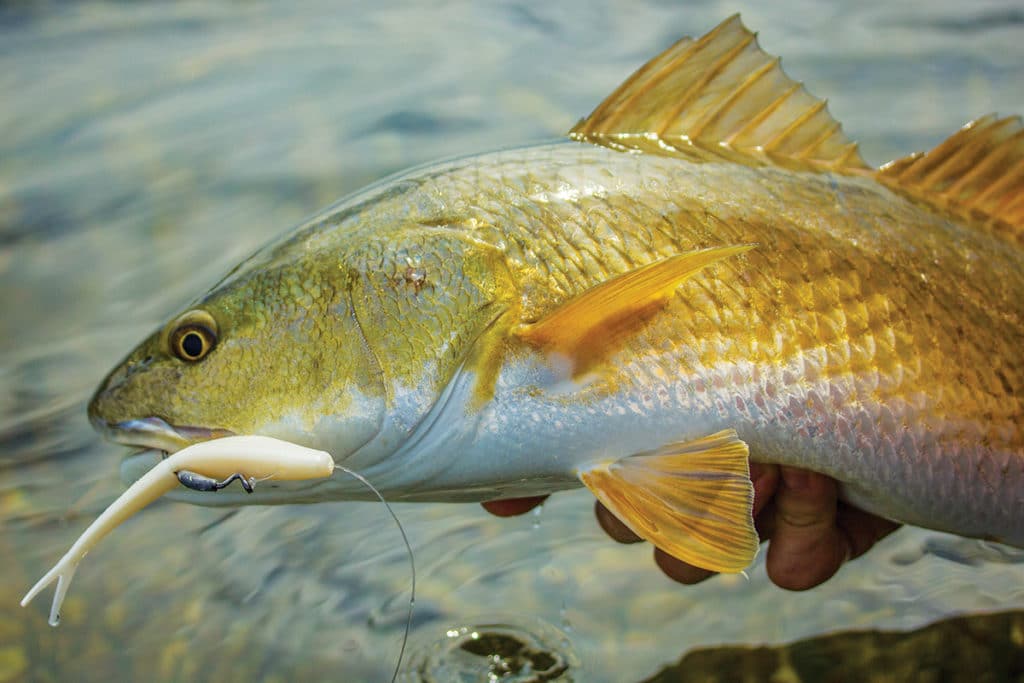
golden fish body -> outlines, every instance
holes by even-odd
[[[872,180],[624,155],[596,147],[565,144],[469,158],[399,179],[381,191],[392,196],[359,218],[378,225],[392,212],[425,229],[419,242],[392,243],[383,278],[411,291],[410,306],[428,296],[433,278],[448,279],[442,259],[426,255],[437,238],[466,243],[468,250],[497,253],[492,288],[524,319],[540,319],[551,307],[623,272],[665,256],[720,244],[756,244],[754,249],[682,284],[670,305],[610,355],[615,372],[565,390],[548,391],[551,379],[528,353],[504,367],[491,401],[473,413],[471,392],[480,374],[471,362],[461,369],[463,393],[445,410],[440,428],[459,433],[433,442],[429,450],[406,449],[424,463],[403,497],[430,498],[432,485],[445,497],[481,499],[549,491],[518,479],[537,473],[575,486],[575,468],[595,459],[635,452],[733,427],[751,447],[751,459],[806,467],[840,479],[851,501],[889,517],[975,535],[989,534],[1024,542],[1024,442],[1019,425],[1024,370],[1016,343],[1024,337],[1024,273],[1017,247],[895,194]],[[421,374],[415,321],[388,320],[393,374],[404,365],[410,384]],[[353,461],[385,482],[385,472],[407,477],[411,461],[389,456],[381,461]],[[351,242],[350,210],[344,207],[321,220],[335,225],[338,242]],[[404,279],[409,261],[426,276],[419,292]]]
[[[836,477],[845,499],[869,511],[903,522],[1024,546],[1024,437],[1022,430],[1024,271],[1013,231],[1020,202],[999,192],[967,208],[960,194],[927,195],[941,171],[921,179],[911,160],[875,174],[827,125],[797,154],[786,151],[795,123],[751,153],[734,133],[730,147],[672,138],[668,127],[646,135],[652,114],[638,104],[639,122],[620,121],[622,108],[602,107],[576,129],[577,142],[523,148],[444,162],[391,178],[329,209],[257,254],[132,353],[101,387],[89,409],[93,422],[119,442],[169,449],[221,434],[260,433],[326,449],[393,499],[471,501],[546,493],[585,484],[647,538],[704,567],[735,570],[752,556],[746,447],[752,460],[799,466]],[[269,481],[251,502],[294,502],[366,497],[357,484],[337,478],[303,488]],[[656,527],[702,519],[694,533],[746,548],[734,558],[718,550],[679,551]],[[734,19],[699,41],[672,48],[692,61],[695,49],[731,40],[731,61],[757,47]],[[629,86],[675,70],[661,55],[609,99],[637,100]],[[183,492],[182,497],[207,504],[239,503],[244,494]],[[988,121],[967,136],[1015,135],[1012,120]],[[993,170],[984,168],[959,184],[963,194]],[[742,72],[771,73],[768,61]],[[670,278],[655,287],[647,271]],[[743,96],[757,89],[745,75]]]

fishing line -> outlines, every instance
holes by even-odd
[[[391,682],[395,683],[400,670],[411,627],[415,599],[416,573],[414,559],[414,554],[403,526],[396,514],[380,492],[362,475],[341,465],[335,464],[335,469],[341,471],[357,480],[370,489],[384,505],[398,527],[408,554],[411,576],[410,600],[404,634],[400,650]]]

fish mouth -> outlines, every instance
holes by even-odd
[[[145,450],[156,450],[172,453],[192,444],[233,435],[230,430],[189,426],[172,425],[158,417],[152,416],[144,418],[128,420],[112,424],[99,420],[94,420],[94,426],[105,438],[120,444]]]
[[[174,425],[158,417],[152,416],[110,424],[100,419],[93,419],[94,427],[108,440],[134,448],[120,463],[120,480],[129,487],[172,453],[199,442],[236,435],[227,429]],[[252,504],[284,504],[300,502],[314,502],[322,499],[320,493],[323,481],[270,481],[259,484],[256,497],[242,492],[241,488],[217,491],[213,496],[210,492],[190,490],[180,486],[165,495],[168,499],[210,507],[234,506]]]

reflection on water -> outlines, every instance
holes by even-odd
[[[749,683],[786,680],[795,683],[817,683],[821,681],[868,683],[888,683],[895,681],[1017,681],[1024,672],[1024,611],[964,616],[941,621],[915,631],[898,633],[853,631],[822,636],[776,647],[723,647],[690,652],[677,663],[646,679],[643,683]]]
[[[1024,21],[1015,3],[866,3],[700,4],[603,2],[593,3],[347,3],[240,3],[45,4],[0,10],[0,408],[0,679],[250,680],[255,678],[381,680],[389,674],[404,625],[408,578],[400,539],[382,508],[364,503],[225,512],[159,503],[122,528],[82,565],[58,630],[45,626],[46,601],[19,609],[22,594],[117,493],[122,449],[100,442],[85,423],[84,403],[102,375],[144,334],[273,234],[374,178],[424,160],[555,137],[591,108],[632,69],[682,34],[700,34],[737,9],[793,74],[830,99],[832,111],[875,163],[935,143],[968,119],[989,111],[1024,112]],[[554,497],[538,519],[489,519],[475,506],[397,506],[417,551],[420,580],[412,646],[422,652],[454,628],[487,622],[542,624],[565,637],[578,662],[576,680],[617,681],[649,675],[690,648],[731,643],[776,643],[853,627],[912,628],[953,613],[1024,607],[1022,553],[916,530],[897,533],[815,592],[789,595],[769,585],[759,563],[747,579],[725,576],[686,590],[660,578],[645,548],[608,543],[591,519],[589,495],[579,492]]]

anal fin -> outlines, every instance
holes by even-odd
[[[675,557],[695,566],[718,572],[738,572],[749,566],[757,552],[758,538],[752,519],[753,487],[749,476],[748,447],[733,430],[726,430],[695,441],[670,444],[656,451],[629,456],[621,460],[582,471],[578,474],[588,489],[614,514],[638,535]]]

